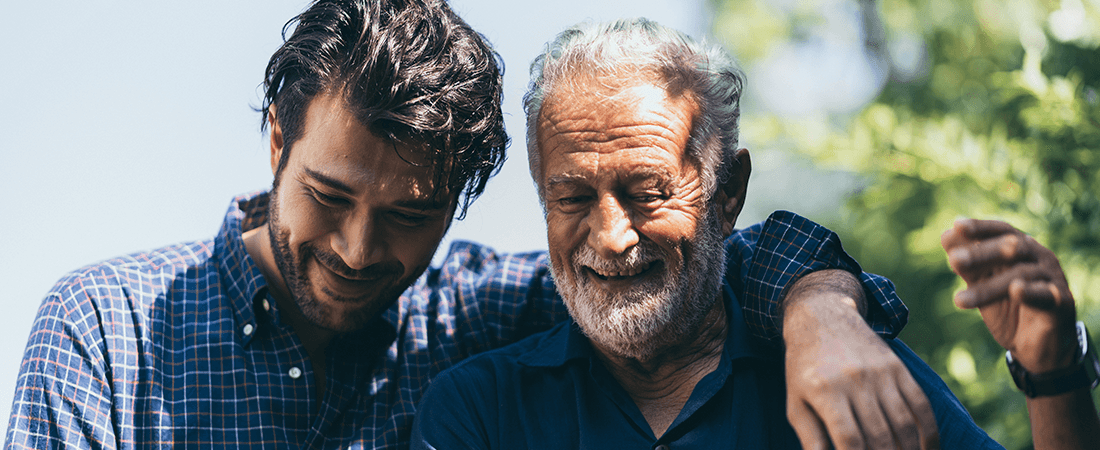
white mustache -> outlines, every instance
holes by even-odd
[[[607,259],[600,256],[590,247],[586,244],[577,249],[573,254],[572,261],[575,267],[586,267],[603,277],[624,277],[636,275],[650,268],[654,263],[658,262],[660,252],[654,243],[647,241],[643,241],[631,248],[621,258]]]

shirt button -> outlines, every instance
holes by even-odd
[[[270,305],[268,300],[266,299],[265,298],[262,302],[262,306],[265,311],[270,311]]]
[[[297,367],[294,367],[289,370],[288,375],[293,379],[297,379],[301,377],[302,373],[301,369]]]
[[[250,336],[253,332],[255,327],[251,324],[247,324],[243,327],[242,331],[245,336]]]
[[[654,450],[669,450],[670,448],[668,445],[662,444],[654,447]]]

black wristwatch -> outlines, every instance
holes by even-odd
[[[1085,387],[1094,388],[1100,383],[1100,361],[1098,361],[1096,352],[1089,338],[1088,332],[1083,322],[1077,321],[1076,326],[1079,350],[1074,366],[1040,374],[1034,374],[1027,371],[1015,360],[1010,352],[1006,352],[1006,360],[1008,368],[1017,387],[1029,398],[1058,395]]]

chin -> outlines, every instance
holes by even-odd
[[[377,304],[378,298],[344,299],[335,297],[321,289],[311,289],[307,293],[296,293],[295,300],[303,316],[315,326],[340,333],[356,331],[366,325],[382,309]]]

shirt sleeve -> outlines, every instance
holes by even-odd
[[[550,272],[548,258],[545,252],[499,253],[488,247],[473,243],[458,241],[453,244],[441,267],[431,276],[433,304],[436,309],[431,315],[435,324],[434,332],[440,342],[453,340],[458,347],[455,351],[461,358],[510,344],[534,333],[546,330],[568,317],[568,311],[557,295]]]
[[[91,343],[99,336],[96,315],[89,302],[80,300],[83,294],[71,295],[71,289],[55,290],[43,302],[34,321],[18,377],[6,439],[5,449],[77,448],[82,449],[114,448],[117,440],[112,427],[111,387],[107,380],[108,369],[99,346]],[[64,280],[57,286],[65,285]]]
[[[775,344],[781,343],[780,306],[788,286],[806,273],[827,269],[843,269],[855,275],[862,283],[868,303],[867,321],[872,330],[886,338],[895,338],[907,322],[908,311],[898,296],[891,281],[878,275],[863,272],[859,264],[843,250],[839,236],[830,230],[790,211],[776,211],[763,222],[738,231],[727,240],[727,281],[739,292],[744,293],[743,310],[746,323],[753,335]]]

